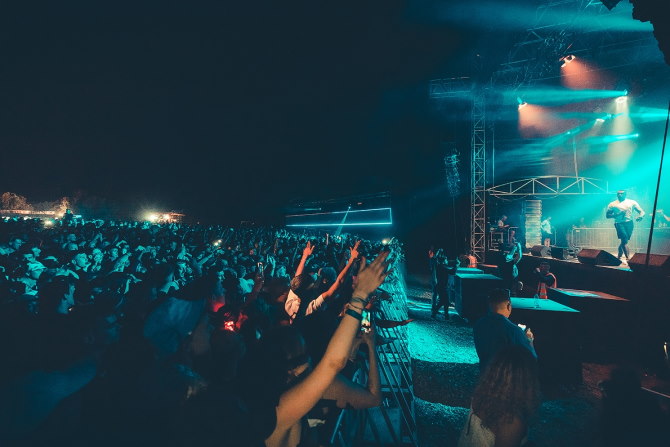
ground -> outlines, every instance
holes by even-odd
[[[450,320],[446,322],[443,314],[434,319],[430,315],[430,295],[425,278],[408,276],[407,292],[410,318],[416,319],[408,326],[409,336],[409,345],[412,361],[416,414],[420,445],[427,447],[456,445],[460,431],[467,417],[470,399],[479,376],[478,360],[474,346],[471,326],[457,317],[452,307]],[[597,445],[598,434],[597,429],[600,395],[598,383],[607,378],[614,364],[583,363],[583,384],[575,388],[565,388],[545,392],[539,413],[531,428],[529,439],[534,446],[590,446]],[[644,369],[640,368],[644,386],[657,387],[660,381],[653,375],[644,374]]]

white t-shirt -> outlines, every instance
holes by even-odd
[[[292,323],[296,316],[300,307],[301,303],[301,299],[290,289],[287,298],[285,302],[285,310],[290,317]],[[310,315],[310,314],[324,308],[325,299],[321,293],[317,298],[311,301],[306,308],[305,315]]]
[[[644,215],[644,213],[639,204],[634,200],[629,199],[625,199],[622,201],[616,200],[612,202],[608,205],[608,210],[614,210],[614,217],[615,223],[619,223],[628,222],[633,220],[632,212],[635,210],[639,213]]]

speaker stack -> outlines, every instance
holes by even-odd
[[[542,244],[541,235],[541,231],[542,201],[540,200],[525,200],[523,203],[523,212],[525,224],[525,234],[526,246],[533,246]]]
[[[660,273],[663,275],[670,275],[670,255],[649,254],[649,271]],[[644,271],[645,269],[647,258],[646,253],[636,253],[628,262],[629,268],[635,272]]]
[[[580,250],[577,256],[580,263],[591,265],[606,266],[619,266],[622,262],[614,256],[608,252],[604,250],[594,249],[585,249]]]

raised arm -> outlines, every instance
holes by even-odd
[[[304,249],[303,248],[303,253],[299,264],[296,270],[295,275],[296,276],[298,276],[303,273],[304,268],[307,260],[312,254],[314,250],[315,246],[310,243],[312,242],[308,241]]]
[[[374,330],[363,334],[363,340],[368,348],[369,362],[368,382],[366,387],[352,381],[341,374],[337,374],[335,378],[324,394],[323,398],[335,400],[339,408],[345,408],[350,407],[357,409],[372,408],[380,405],[382,400],[380,375],[377,363],[376,345],[375,341],[376,337]]]
[[[277,417],[277,422],[274,433],[285,430],[299,420],[317,403],[340,370],[344,368],[350,353],[353,341],[360,328],[362,307],[361,300],[367,300],[368,296],[381,285],[388,274],[388,252],[383,252],[370,265],[359,271],[358,282],[351,301],[338,327],[332,337],[324,355],[311,374],[304,380],[282,394],[276,411]]]
[[[358,240],[350,250],[350,256],[348,261],[334,282],[328,290],[322,294],[323,299],[327,300],[334,295],[337,290],[342,284],[354,261],[359,257],[359,253],[358,248],[360,244]]]

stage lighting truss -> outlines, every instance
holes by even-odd
[[[497,71],[493,73],[492,80],[494,84],[517,87],[527,86],[544,79],[551,79],[560,76],[560,67],[572,61],[575,55],[615,53],[623,48],[644,48],[657,45],[655,39],[648,33],[628,33],[614,32],[611,23],[615,23],[613,16],[620,16],[622,20],[630,20],[630,11],[624,8],[613,11],[609,11],[600,0],[563,0],[547,2],[538,6],[534,18],[530,23],[523,38],[513,44],[505,60]],[[589,27],[587,33],[583,28],[583,22],[588,19]],[[643,55],[643,51],[627,51],[631,53]],[[636,64],[634,60],[630,59],[628,64]],[[615,2],[610,0],[608,6]]]

